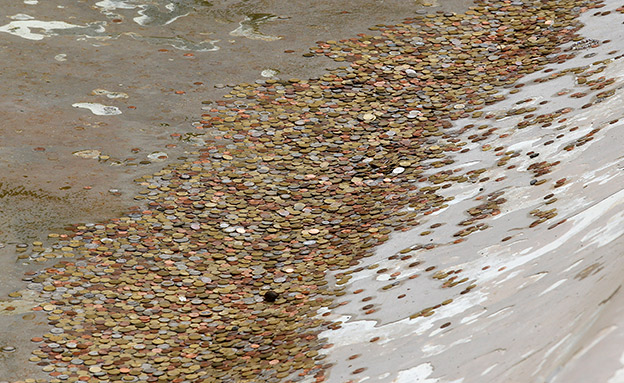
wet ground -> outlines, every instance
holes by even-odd
[[[462,123],[495,127],[499,136],[487,141],[465,139],[472,151],[460,159],[463,170],[488,169],[480,184],[456,184],[445,192],[456,197],[449,207],[424,217],[419,228],[394,235],[358,267],[366,267],[340,283],[348,297],[375,295],[363,315],[359,298],[346,298],[324,318],[346,323],[322,334],[330,345],[326,360],[334,364],[327,381],[336,382],[364,380],[446,382],[507,381],[584,381],[590,377],[613,383],[622,381],[619,362],[621,328],[618,251],[621,247],[621,157],[613,142],[618,142],[621,61],[599,62],[616,56],[622,36],[600,27],[605,23],[622,24],[621,16],[609,2],[604,9],[582,13],[584,44],[567,43],[578,55],[564,64],[553,64],[522,80],[525,88],[506,87],[506,100],[487,106]],[[141,189],[141,177],[197,155],[206,129],[202,101],[219,99],[236,84],[271,78],[312,78],[340,64],[321,57],[302,57],[315,42],[355,36],[375,24],[394,24],[411,15],[437,11],[464,12],[467,3],[421,4],[393,1],[359,3],[356,10],[351,2],[299,2],[159,3],[104,1],[95,4],[27,1],[0,6],[6,21],[0,25],[1,93],[2,130],[0,188],[0,265],[3,269],[0,295],[15,294],[2,307],[0,347],[9,347],[0,354],[0,379],[47,378],[37,365],[25,363],[32,349],[29,339],[48,330],[45,316],[32,308],[45,303],[21,281],[24,271],[39,271],[45,263],[24,258],[35,249],[46,246],[49,233],[65,234],[65,226],[114,218],[140,202],[132,199]],[[484,201],[496,201],[504,194],[506,201],[488,219],[488,225],[463,233],[457,224]],[[586,95],[570,96],[588,89],[572,75],[535,83],[563,69],[588,66],[586,79],[604,86]],[[453,270],[480,286],[474,293],[459,295],[436,281],[450,280]],[[534,155],[562,162],[542,174]],[[496,163],[509,152],[522,153],[507,160],[519,170],[505,171]],[[551,115],[547,125],[525,110],[515,114],[519,104],[539,111],[534,114]],[[557,194],[558,203],[542,203],[549,192]],[[425,309],[446,302],[435,316]],[[534,128],[516,129],[524,120],[533,121]],[[334,281],[345,277],[343,271],[330,273]],[[449,223],[438,230],[424,229],[437,223]],[[402,305],[396,305],[396,296],[408,296]],[[424,264],[406,269],[415,258]],[[601,368],[582,368],[602,363]]]
[[[193,133],[193,123],[201,120],[201,100],[213,100],[227,91],[223,85],[251,82],[277,72],[282,77],[313,76],[336,64],[327,60],[301,57],[318,40],[353,35],[361,30],[363,25],[397,21],[423,7],[401,2],[369,2],[354,10],[348,2],[321,2],[303,7],[294,1],[286,5],[269,2],[230,2],[218,5],[200,2],[176,2],[174,11],[168,11],[166,4],[113,1],[94,5],[66,3],[4,4],[2,10],[7,23],[2,27],[3,95],[2,105],[3,123],[2,161],[7,170],[1,174],[0,195],[12,201],[3,205],[3,213],[17,221],[2,228],[4,242],[33,240],[50,229],[72,222],[87,222],[130,203],[130,198],[108,198],[109,189],[129,194],[132,184],[127,181],[141,174],[149,174],[162,165],[162,159],[150,160],[147,155],[165,151],[169,162],[192,148],[181,148],[175,134]],[[86,150],[97,151],[94,162],[72,154]],[[20,204],[26,196],[38,202],[34,210]],[[139,20],[144,7],[154,14],[145,21]]]
[[[41,267],[24,265],[16,248],[47,239],[49,232],[60,233],[70,225],[99,221],[120,215],[136,202],[132,199],[141,187],[132,180],[151,173],[197,149],[192,139],[200,125],[203,100],[216,100],[230,89],[226,86],[277,76],[285,78],[317,76],[336,63],[321,57],[302,57],[317,41],[355,35],[371,25],[398,21],[422,9],[464,10],[467,2],[449,2],[433,8],[402,1],[361,1],[356,8],[349,1],[295,2],[253,1],[227,1],[216,4],[202,1],[154,2],[112,0],[97,2],[41,1],[3,2],[0,7],[0,61],[4,63],[0,75],[0,106],[2,141],[0,148],[0,237],[1,296],[24,288],[22,273]],[[25,366],[30,377],[43,376],[38,367],[18,362],[28,358],[30,335],[44,331],[42,317],[20,314],[2,316],[0,345],[24,345],[19,350],[0,356],[0,379],[23,379]]]

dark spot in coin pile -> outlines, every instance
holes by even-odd
[[[272,291],[267,291],[264,296],[264,300],[268,302],[275,302],[279,295],[276,292]]]
[[[323,42],[311,51],[350,64],[312,79],[266,80],[232,86],[232,92],[203,115],[205,128],[215,134],[197,153],[139,181],[145,188],[137,198],[142,207],[109,222],[76,226],[73,234],[60,240],[46,257],[66,258],[28,281],[41,287],[51,328],[30,358],[53,376],[51,382],[72,381],[222,382],[300,380],[304,375],[325,381],[324,345],[318,337],[320,331],[341,326],[316,317],[317,309],[334,307],[332,297],[345,292],[327,286],[326,272],[350,269],[393,232],[417,226],[419,218],[446,207],[451,198],[437,193],[454,182],[484,182],[483,169],[461,174],[443,170],[467,150],[461,134],[474,129],[473,142],[491,139],[495,128],[468,126],[455,130],[461,118],[479,115],[482,107],[502,99],[497,89],[560,59],[558,45],[575,39],[580,24],[575,19],[583,7],[593,8],[594,2],[555,0],[535,2],[480,2],[465,14],[437,14],[413,17],[400,24],[374,27],[375,33],[337,42]],[[468,214],[466,234],[487,227],[476,221],[495,214],[503,200],[497,192]],[[467,280],[443,272],[434,275],[450,288]],[[414,314],[427,317],[451,299]],[[546,220],[557,214],[552,211],[535,211],[538,220]],[[477,284],[471,284],[456,295],[469,293]],[[350,276],[343,274],[340,284],[345,284]],[[535,172],[547,171],[539,163]]]

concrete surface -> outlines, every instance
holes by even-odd
[[[458,196],[447,209],[431,216],[422,224],[447,223],[430,236],[420,236],[424,226],[395,235],[361,266],[378,264],[392,272],[417,259],[424,263],[399,276],[400,286],[386,291],[388,276],[363,270],[344,287],[347,294],[363,288],[362,296],[373,296],[377,314],[363,318],[355,300],[336,308],[328,319],[343,320],[343,327],[323,334],[333,346],[327,350],[327,361],[335,363],[329,374],[329,382],[345,382],[355,378],[349,373],[362,366],[368,369],[354,381],[383,382],[624,382],[622,255],[624,227],[624,159],[620,150],[624,137],[622,116],[624,63],[619,58],[593,77],[614,78],[614,95],[586,109],[581,109],[597,92],[579,100],[557,95],[579,87],[572,74],[544,83],[532,82],[549,74],[539,72],[520,81],[526,85],[506,100],[483,109],[497,117],[471,123],[490,123],[509,135],[486,142],[492,147],[503,145],[521,151],[513,177],[495,166],[498,157],[476,142],[462,169],[488,168],[489,183],[454,186],[446,192]],[[394,23],[423,7],[413,2],[397,1],[327,1],[304,2],[232,1],[210,6],[207,2],[180,2],[172,12],[159,3],[108,0],[95,4],[62,0],[0,3],[0,90],[1,140],[0,151],[0,297],[24,287],[23,272],[40,267],[17,259],[16,245],[44,239],[50,231],[61,232],[66,225],[110,218],[133,205],[134,180],[194,150],[192,144],[177,138],[193,132],[201,116],[202,100],[215,99],[228,90],[214,85],[255,81],[269,68],[283,78],[315,76],[334,64],[320,58],[300,57],[317,40],[338,39],[364,31],[368,25]],[[27,339],[45,329],[43,318],[28,311],[37,301],[32,301],[0,318],[0,346],[17,345],[17,352],[0,353],[0,381],[44,376],[35,365],[26,363],[32,346]],[[624,33],[620,27],[624,18],[619,12],[596,18],[591,10],[583,15],[583,37],[611,42],[587,49],[563,65],[553,64],[555,70],[588,65],[612,56],[609,51],[624,51]],[[491,228],[472,234],[467,241],[452,245],[459,218],[467,218],[466,211],[480,203],[476,198],[499,191],[508,200],[500,214],[485,221]],[[514,128],[521,117],[506,117],[504,113],[526,98],[543,114],[570,107],[565,121],[548,127]],[[460,294],[461,288],[444,289],[423,270],[434,264],[437,270],[457,270],[478,286],[468,294]],[[526,151],[536,150],[544,160],[561,161],[539,186],[531,186]],[[388,260],[389,256],[405,248],[429,243],[440,244],[431,250],[415,250],[410,261]],[[532,228],[530,210],[557,208],[558,217]],[[430,317],[410,319],[410,315],[443,299],[454,299]],[[598,128],[593,140],[568,152],[563,148]],[[463,11],[466,2],[443,2],[445,10]],[[96,149],[101,155],[93,160],[72,153]],[[559,201],[545,208],[543,195],[554,192]],[[166,152],[168,159],[146,162],[150,153]],[[614,10],[621,4],[609,0],[601,11]],[[399,293],[407,294],[401,305],[396,304]],[[565,178],[565,184],[554,189],[555,181]],[[423,276],[408,280],[416,272]]]

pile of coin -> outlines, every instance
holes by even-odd
[[[559,45],[579,38],[577,17],[584,8],[600,6],[598,2],[560,0],[556,1],[482,1],[464,14],[440,13],[406,19],[402,24],[371,27],[372,33],[345,40],[321,42],[310,51],[348,64],[318,78],[262,81],[236,85],[224,99],[209,103],[203,122],[213,138],[181,164],[170,165],[153,175],[136,181],[146,186],[137,198],[141,207],[118,219],[75,227],[73,233],[36,257],[63,259],[51,268],[26,278],[48,301],[40,307],[47,312],[51,331],[32,340],[39,345],[31,359],[50,374],[52,382],[180,382],[299,381],[305,377],[326,380],[323,348],[328,346],[317,335],[334,324],[316,315],[319,308],[332,308],[333,297],[344,294],[339,284],[327,283],[326,272],[350,269],[395,231],[413,228],[423,216],[446,207],[451,198],[437,192],[459,182],[479,182],[485,169],[464,173],[448,168],[461,159],[468,141],[484,140],[496,130],[483,126],[464,126],[456,130],[463,118],[480,116],[482,107],[501,100],[500,89],[558,59]],[[477,221],[496,212],[503,199],[496,192],[472,212],[457,236],[462,237],[487,226]],[[435,306],[414,315],[433,316]],[[450,274],[436,271],[434,278],[445,279]],[[535,214],[541,221],[551,214]],[[447,282],[446,288],[463,280]],[[476,286],[463,287],[462,294]],[[505,161],[516,155],[511,151]]]

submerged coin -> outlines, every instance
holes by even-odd
[[[558,56],[558,45],[573,40],[578,10],[574,1],[523,4],[495,1],[462,14],[434,14],[412,18],[402,25],[373,27],[376,32],[350,40],[321,42],[312,51],[346,64],[317,78],[281,80],[272,75],[251,84],[233,84],[225,98],[206,105],[201,124],[206,133],[187,157],[137,181],[143,187],[135,198],[139,207],[106,222],[75,226],[72,233],[50,237],[57,241],[49,251],[41,244],[35,245],[41,259],[58,258],[58,263],[27,281],[40,293],[51,330],[45,336],[33,338],[41,346],[32,356],[59,380],[154,381],[244,381],[261,375],[267,382],[291,376],[324,378],[319,329],[339,329],[342,325],[318,319],[316,313],[341,307],[336,297],[353,296],[348,291],[359,260],[368,256],[396,230],[409,230],[451,204],[453,183],[474,184],[483,205],[467,212],[454,244],[488,228],[483,220],[501,213],[502,196],[484,195],[490,183],[486,169],[448,170],[475,143],[487,153],[500,154],[502,165],[520,155],[488,142],[497,130],[486,124],[467,126],[464,117],[496,119],[481,107],[501,100],[495,93]],[[399,264],[396,270],[385,263],[370,266],[383,285],[370,285],[381,293],[398,291],[400,276],[413,269],[404,284],[433,276],[452,297],[409,317],[419,321],[477,286],[455,287],[468,281],[454,268],[429,266],[418,280],[422,261],[401,262],[439,246],[434,230],[420,230],[422,242],[385,261]],[[374,315],[381,307],[367,288],[360,315]],[[166,152],[152,152],[150,161],[165,160]],[[555,211],[541,212],[537,220],[553,218]]]

